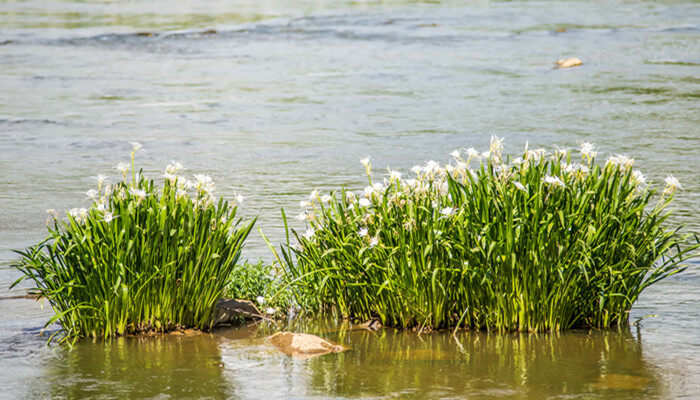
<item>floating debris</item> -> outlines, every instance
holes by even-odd
[[[556,62],[556,68],[568,68],[582,65],[582,61],[578,58],[574,57],[571,58],[561,59]]]

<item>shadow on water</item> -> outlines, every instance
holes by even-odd
[[[73,349],[63,348],[55,353],[55,359],[48,363],[46,384],[47,388],[37,388],[38,392],[28,396],[32,398],[48,397],[53,398],[169,398],[228,399],[232,397],[231,388],[222,376],[221,359],[217,343],[208,335],[178,337],[164,335],[156,337],[120,338],[106,342],[97,340],[78,343]]]

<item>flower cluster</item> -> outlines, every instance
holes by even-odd
[[[148,196],[158,195],[157,189],[142,185],[143,175],[134,171],[134,159],[137,151],[143,148],[139,142],[130,142],[132,147],[131,156],[131,163],[120,163],[115,167],[122,177],[115,185],[111,184],[106,176],[102,174],[96,176],[97,187],[84,192],[91,203],[90,208],[73,208],[68,211],[68,215],[79,224],[85,223],[91,213],[95,213],[108,223],[118,217],[111,208],[110,203],[112,195],[121,200],[130,197],[135,201],[136,205],[140,205]],[[192,181],[178,174],[184,169],[181,163],[173,161],[166,168],[163,174],[168,190],[173,190],[177,199],[190,202],[196,207],[204,209],[214,206],[217,202],[217,198],[214,193],[216,186],[212,178],[205,174],[194,174]],[[233,206],[243,204],[244,197],[237,193],[231,202]],[[55,221],[58,217],[54,209],[46,210]],[[131,169],[131,181],[128,173]]]
[[[574,183],[585,181],[591,172],[598,152],[596,146],[589,142],[578,142],[578,161],[570,149],[557,147],[551,152],[544,148],[529,149],[527,145],[519,157],[512,158],[503,156],[503,139],[492,135],[488,150],[479,151],[473,147],[456,149],[450,153],[451,161],[444,166],[433,160],[409,168],[412,175],[405,178],[402,172],[389,168],[382,181],[374,181],[372,174],[372,164],[369,156],[360,160],[369,182],[361,191],[345,191],[342,198],[336,198],[335,193],[323,194],[316,190],[300,202],[301,213],[296,216],[296,220],[307,223],[307,231],[301,235],[307,241],[313,241],[332,224],[339,215],[344,215],[344,220],[352,223],[357,237],[368,247],[380,245],[378,233],[383,228],[375,215],[380,211],[404,215],[400,218],[403,229],[410,230],[415,222],[407,211],[412,205],[425,203],[433,209],[435,215],[450,218],[460,214],[449,192],[450,180],[466,186],[488,176],[487,170],[493,172],[492,178],[504,185],[511,185],[524,195],[541,190],[523,184],[527,170],[546,162],[554,164],[556,168],[541,178],[541,187],[549,191],[564,190]],[[646,177],[634,167],[634,159],[622,154],[609,156],[602,168],[624,175],[630,173],[629,184],[635,188],[637,196],[645,193],[648,188]],[[665,195],[670,195],[682,187],[676,178],[669,176],[666,180]]]
[[[462,148],[453,150],[446,165],[432,160],[413,167],[406,173],[389,168],[382,178],[373,177],[370,157],[361,160],[368,184],[359,190],[324,193],[315,190],[300,203],[302,211],[296,218],[307,226],[304,234],[293,230],[297,244],[282,247],[284,257],[278,257],[278,262],[287,266],[298,286],[306,309],[332,309],[345,316],[358,319],[379,318],[385,326],[414,327],[464,327],[537,332],[590,326],[605,327],[626,322],[631,305],[646,286],[676,272],[685,250],[669,255],[669,244],[685,243],[685,238],[661,227],[665,208],[682,185],[670,175],[657,205],[653,207],[654,193],[631,157],[621,154],[610,155],[604,163],[596,162],[598,150],[591,142],[580,142],[577,149],[527,147],[513,157],[503,154],[503,139],[492,137],[488,149]],[[522,299],[513,302],[502,299]]]

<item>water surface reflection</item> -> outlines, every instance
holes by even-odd
[[[38,398],[42,397],[74,399],[89,398],[115,398],[134,399],[138,398],[207,399],[231,399],[231,388],[222,373],[220,352],[216,341],[209,335],[182,337],[164,335],[155,337],[119,338],[106,342],[100,340],[81,342],[73,349],[62,348],[58,351],[46,370],[47,379],[43,380],[49,387],[46,392],[32,393],[29,397]]]
[[[623,331],[590,332],[580,331],[554,335],[509,334],[505,335],[469,332],[422,334],[386,329],[378,333],[348,329],[348,324],[322,321],[311,324],[297,324],[289,329],[319,334],[352,348],[349,352],[306,360],[295,360],[276,352],[263,339],[270,330],[262,329],[248,339],[236,342],[222,342],[222,356],[229,378],[236,382],[236,386],[245,388],[240,394],[247,398],[266,397],[294,397],[373,398],[378,397],[453,398],[486,398],[495,397],[518,398],[659,398],[663,397],[662,379],[655,373],[656,367],[645,357],[639,332]],[[258,378],[265,375],[264,383]]]

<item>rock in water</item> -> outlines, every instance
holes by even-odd
[[[373,318],[357,326],[359,328],[375,332],[381,330],[383,326],[382,325],[379,319],[375,318]]]
[[[601,389],[626,390],[643,390],[650,383],[651,379],[647,377],[633,375],[619,374],[603,374],[592,386]]]
[[[561,59],[556,62],[557,67],[555,68],[568,68],[582,65],[582,61],[578,58],[572,57],[573,58]]]
[[[348,350],[340,345],[338,345],[320,337],[310,334],[287,332],[278,332],[267,339],[282,352],[290,356],[307,358],[332,353],[337,353]]]
[[[241,319],[259,319],[263,317],[260,312],[252,302],[247,300],[233,299],[220,299],[216,306],[215,325],[222,324],[230,324],[238,321]]]

